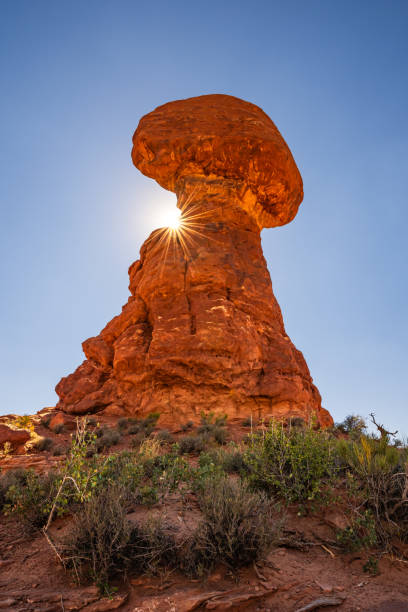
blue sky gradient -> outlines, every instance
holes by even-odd
[[[127,300],[127,269],[152,229],[161,225],[161,211],[175,205],[175,198],[138,172],[130,162],[131,137],[141,116],[166,101],[209,93],[224,93],[241,97],[262,107],[278,126],[291,149],[304,180],[305,197],[296,219],[286,227],[266,230],[261,234],[275,293],[282,309],[288,334],[304,354],[327,409],[338,422],[351,412],[367,416],[372,410],[389,428],[408,433],[407,303],[408,81],[408,1],[252,0],[196,1],[57,0],[3,0],[0,4],[1,149],[0,154],[0,277],[2,296],[0,303],[0,413],[31,413],[56,402],[55,384],[82,362],[81,341],[98,333]]]

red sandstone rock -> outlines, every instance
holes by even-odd
[[[30,438],[30,434],[27,430],[19,429],[13,429],[4,424],[0,424],[0,449],[3,449],[5,443],[10,443],[11,449],[15,450],[24,445]]]
[[[70,431],[74,431],[76,428],[76,419],[62,412],[56,411],[51,418],[48,425],[49,429],[53,431],[61,426]]]
[[[322,426],[331,426],[331,415],[321,407],[321,400],[302,354],[295,348],[286,334],[279,306],[273,294],[271,282],[262,251],[260,235],[261,228],[281,225],[293,219],[303,196],[301,177],[289,149],[272,121],[257,106],[229,96],[213,95],[168,103],[142,118],[133,139],[132,160],[142,172],[178,194],[178,206],[182,211],[182,227],[176,232],[165,228],[152,233],[141,249],[140,259],[129,267],[131,297],[118,315],[95,337],[82,343],[86,359],[73,374],[61,380],[56,388],[60,401],[57,407],[74,415],[104,410],[111,414],[143,414],[159,410],[162,422],[172,424],[189,419],[197,420],[203,410],[239,417],[251,414],[267,418],[301,417],[307,420],[313,418]]]

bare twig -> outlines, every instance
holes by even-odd
[[[379,424],[376,422],[374,413],[370,413],[370,416],[373,423],[377,428],[377,429],[380,433],[382,438],[389,436],[394,436],[398,433],[398,429],[394,432],[390,432],[385,429],[383,425]]]
[[[328,549],[325,545],[321,544],[320,545],[324,550],[330,554],[333,559],[335,556],[335,555],[329,548]]]
[[[253,566],[256,574],[259,579],[265,582],[267,581],[267,579],[259,570],[256,563],[254,561]]]

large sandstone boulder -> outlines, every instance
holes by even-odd
[[[16,451],[23,450],[24,446],[28,441],[30,439],[30,435],[29,431],[22,429],[16,429],[0,423],[0,449],[4,451],[4,445],[8,443],[10,446],[10,450]]]
[[[132,414],[141,416],[159,410],[162,423],[178,423],[187,419],[197,420],[203,410],[225,413],[231,418],[251,415],[268,418],[302,417],[324,426],[333,424],[330,415],[322,408],[320,395],[313,383],[303,356],[293,345],[285,331],[280,308],[273,294],[271,282],[262,251],[260,233],[262,228],[283,225],[294,218],[303,196],[301,177],[288,147],[274,124],[260,108],[231,96],[211,95],[168,103],[142,118],[133,138],[132,158],[137,167],[164,187],[176,192],[183,225],[177,230],[163,228],[152,233],[141,249],[140,259],[129,267],[131,297],[120,313],[97,336],[82,343],[86,359],[73,374],[61,380],[56,388],[60,400],[57,407],[73,415],[103,411],[109,414]]]

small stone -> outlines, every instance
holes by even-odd
[[[17,603],[17,600],[12,598],[8,598],[6,599],[0,600],[0,609],[9,608]]]

